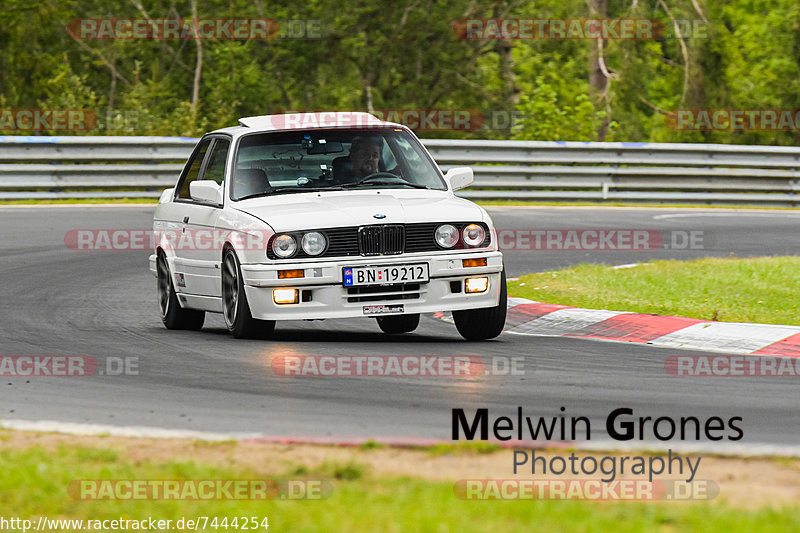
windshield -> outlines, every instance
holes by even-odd
[[[272,194],[365,188],[409,188],[446,190],[446,186],[437,169],[413,135],[404,130],[384,128],[373,130],[320,130],[255,134],[244,136],[240,141],[236,158],[231,198],[236,200]]]

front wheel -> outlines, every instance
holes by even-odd
[[[456,311],[452,312],[457,331],[467,340],[485,340],[497,337],[502,331],[505,324],[507,309],[507,291],[505,270],[501,274],[500,301],[496,307]]]
[[[167,329],[176,330],[200,330],[204,322],[205,313],[201,311],[182,308],[177,298],[171,278],[166,257],[163,253],[159,253],[156,264],[157,268],[157,284],[159,305],[162,322]]]
[[[415,314],[395,316],[378,317],[377,322],[382,331],[389,334],[400,334],[412,332],[418,327],[420,320],[420,314]]]
[[[224,255],[222,277],[222,287],[223,313],[226,324],[232,335],[237,338],[267,338],[274,330],[276,321],[258,320],[253,318],[247,301],[240,267],[238,259],[232,250],[228,250]]]

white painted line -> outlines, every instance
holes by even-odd
[[[560,336],[574,334],[591,325],[621,314],[631,314],[627,312],[574,308],[576,309],[562,309],[554,311],[542,317],[509,329],[509,332],[548,336]]]
[[[740,354],[748,354],[800,332],[800,327],[743,323],[708,322],[695,324],[674,332],[657,338],[651,341],[651,345],[666,347],[715,351],[721,351]]]
[[[528,299],[522,298],[512,297],[508,297],[508,309],[512,308],[518,305],[537,303],[537,302]]]
[[[253,433],[219,432],[212,432],[172,429],[142,426],[118,426],[97,424],[77,423],[42,420],[38,421],[31,421],[12,419],[0,420],[0,427],[7,429],[26,431],[49,432],[78,435],[106,435],[122,437],[156,438],[161,439],[189,439],[207,441],[239,440],[263,437],[263,434]]]
[[[620,269],[626,269],[633,268],[641,266],[648,266],[654,264],[652,263],[632,263],[628,264],[624,264],[611,267],[615,270]]]
[[[155,203],[143,203],[139,204],[127,203],[92,204],[82,204],[78,203],[68,204],[64,203],[54,204],[30,204],[8,205],[0,204],[0,209],[30,209],[73,208],[80,209],[85,208],[132,207],[140,208],[143,207],[152,207],[154,208],[159,204]]]
[[[800,214],[795,214],[796,210],[793,212],[785,210],[774,213],[766,212],[751,212],[748,210],[742,210],[741,212],[729,213],[731,212],[713,213],[690,213],[672,214],[654,215],[652,219],[667,219],[680,218],[703,217],[740,217],[744,216],[755,217],[765,217],[800,218]]]

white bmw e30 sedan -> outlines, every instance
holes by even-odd
[[[241,118],[238,126],[213,131],[200,139],[174,187],[163,191],[154,215],[155,253],[150,258],[150,270],[156,275],[161,319],[168,329],[201,329],[206,312],[222,313],[229,329],[236,338],[267,338],[279,320],[373,317],[384,332],[394,334],[411,332],[419,325],[420,313],[451,311],[459,334],[470,341],[497,337],[504,327],[507,304],[505,274],[491,219],[484,209],[453,194],[474,181],[469,167],[452,168],[444,175],[415,135],[403,125],[382,121],[367,113],[333,112],[275,115]]]

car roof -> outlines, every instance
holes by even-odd
[[[400,124],[384,121],[369,113],[348,111],[332,111],[328,112],[298,113],[279,114],[245,117],[239,119],[239,125],[216,130],[211,133],[221,133],[233,135],[241,135],[245,133],[343,128],[347,129],[363,127],[376,128],[387,127],[406,128]]]

